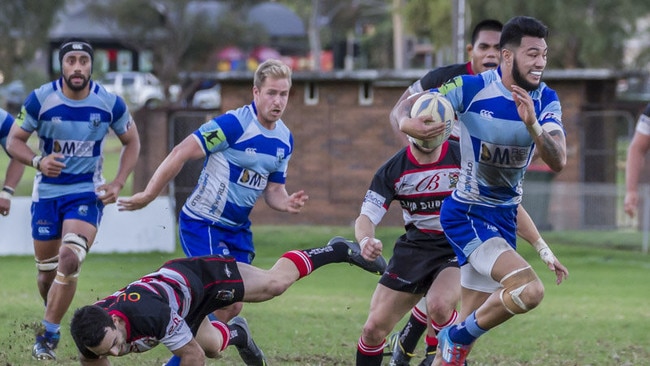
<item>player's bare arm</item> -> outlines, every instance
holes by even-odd
[[[97,192],[100,192],[99,198],[105,205],[115,203],[124,185],[129,174],[134,170],[140,151],[140,141],[138,132],[135,124],[131,124],[130,128],[123,134],[118,136],[123,146],[121,152],[120,159],[116,176],[112,181],[97,188]]]
[[[627,215],[631,217],[635,217],[638,207],[639,200],[638,195],[638,185],[641,171],[645,163],[645,156],[648,150],[650,150],[650,135],[646,135],[638,132],[635,132],[628,149],[625,174],[626,176],[626,192],[624,202],[624,209]]]
[[[566,164],[566,143],[564,135],[561,131],[545,131],[540,125],[537,119],[532,99],[526,90],[516,85],[512,85],[512,95],[517,107],[518,113],[520,117],[527,127],[536,144],[536,148],[541,159],[555,172],[560,172]]]
[[[369,218],[365,214],[360,214],[358,218],[355,221],[355,239],[359,242],[361,250],[361,254],[363,258],[369,261],[373,261],[382,254],[383,243],[379,239],[375,238],[375,226]]]
[[[304,206],[309,197],[303,190],[299,191],[289,195],[284,184],[272,183],[270,181],[264,191],[264,198],[267,205],[277,211],[293,213],[299,213]]]
[[[427,140],[432,138],[440,134],[440,126],[436,124],[427,124],[427,122],[431,122],[433,121],[430,116],[411,117],[410,114],[411,109],[415,101],[422,95],[423,95],[429,92],[423,92],[421,93],[414,94],[400,102],[395,108],[396,113],[395,117],[398,122],[398,126],[401,132],[418,139]]]
[[[151,178],[144,191],[136,194],[129,198],[119,199],[117,203],[119,211],[131,211],[143,208],[156,198],[164,188],[180,171],[186,162],[190,160],[195,160],[206,156],[200,145],[193,135],[190,135],[174,148],[158,167]]]

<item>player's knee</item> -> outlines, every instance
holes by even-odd
[[[64,284],[75,282],[81,270],[81,265],[85,259],[88,250],[86,238],[77,234],[69,233],[64,236],[63,240],[62,247],[59,253],[60,261],[58,271],[55,281]]]
[[[456,308],[456,302],[445,298],[442,296],[432,296],[432,298],[427,298],[427,313],[429,318],[441,324],[447,322],[450,315]]]
[[[530,266],[512,272],[504,277],[501,282],[503,288],[500,293],[501,300],[506,309],[512,314],[519,314],[524,313],[538,306],[542,301],[544,294],[544,286]]]
[[[374,321],[370,318],[369,318],[364,325],[362,331],[362,337],[365,343],[371,345],[376,345],[382,342],[387,335],[390,331],[390,329],[387,329],[378,322]]]
[[[40,260],[37,258],[35,259],[36,263],[36,266],[39,272],[50,272],[54,271],[58,268],[59,262],[59,257],[57,254],[57,256],[50,258],[42,260]]]

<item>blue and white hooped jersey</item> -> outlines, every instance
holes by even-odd
[[[282,120],[277,120],[274,130],[269,130],[262,126],[257,119],[255,104],[250,104],[216,117],[204,124],[193,134],[207,155],[197,185],[183,206],[183,211],[192,218],[229,226],[250,226],[249,214],[269,182],[284,184],[286,180],[286,171],[293,147],[293,138],[290,131]]]
[[[485,204],[491,206],[507,206],[520,204],[522,189],[521,183],[534,151],[534,142],[524,123],[519,116],[511,92],[501,83],[500,68],[474,76],[465,75],[459,76],[440,87],[439,91],[449,99],[457,112],[460,123],[461,165],[459,181],[453,197],[461,202]],[[533,100],[538,121],[546,131],[557,130],[564,132],[561,120],[561,106],[556,92],[548,87],[542,82],[536,90],[529,92]]]
[[[31,92],[27,98],[16,121],[22,129],[30,133],[36,131],[39,139],[39,151],[45,156],[54,153],[60,153],[64,155],[63,161],[66,166],[58,177],[53,178],[37,173],[34,181],[33,200],[58,197],[74,193],[94,192],[96,187],[104,183],[102,172],[103,163],[102,150],[104,142],[110,128],[118,135],[125,134],[133,122],[124,100],[116,95],[108,92],[100,85],[90,80],[90,94],[83,100],[71,100],[62,93],[62,77],[58,80],[48,83]]]
[[[0,108],[0,145],[6,150],[6,144],[8,135],[13,124],[14,120],[13,116],[6,111]]]
[[[650,135],[650,102],[645,108],[643,112],[639,117],[636,126],[635,130],[640,133],[644,135]]]

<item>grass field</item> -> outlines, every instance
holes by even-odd
[[[518,316],[482,337],[471,354],[471,366],[520,365],[647,365],[650,359],[650,305],[650,285],[647,280],[650,273],[650,258],[637,250],[611,249],[604,233],[545,233],[559,258],[570,270],[569,280],[560,286],[554,285],[554,275],[545,268],[532,249],[522,244],[519,250],[533,265],[546,285],[546,296],[540,307],[525,315]],[[257,342],[264,350],[271,365],[354,365],[357,338],[367,315],[369,300],[378,278],[346,264],[335,264],[323,268],[297,283],[282,296],[265,303],[245,305],[242,315],[248,319]],[[36,271],[31,257],[0,257],[0,365],[37,365],[30,358],[30,350],[33,340],[33,327],[42,317],[43,309],[35,284]],[[155,269],[167,259],[183,255],[178,251],[173,253],[89,255],[84,265],[72,309],[107,295],[132,280]],[[352,236],[352,227],[291,227],[261,226],[254,229],[258,255],[254,263],[261,268],[270,268],[280,254],[290,249],[311,247],[323,244],[333,235]],[[112,359],[113,365],[160,366],[170,353],[162,346],[144,354]],[[58,361],[49,364],[76,365],[74,347],[68,331],[69,316],[65,316]],[[222,359],[209,361],[209,365],[241,365],[235,349],[228,349]],[[400,232],[401,228],[383,228],[378,235],[388,244]]]

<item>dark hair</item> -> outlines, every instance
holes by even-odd
[[[476,42],[481,31],[491,31],[502,32],[503,25],[500,21],[492,19],[485,19],[476,24],[472,31],[471,40],[472,46]]]
[[[518,16],[509,20],[504,26],[501,34],[500,43],[500,48],[503,48],[507,46],[516,47],[520,46],[521,40],[524,36],[539,38],[546,38],[548,34],[548,28],[540,21],[532,17],[522,16]]]
[[[106,335],[106,328],[116,328],[110,315],[102,308],[96,305],[89,305],[80,308],[75,311],[71,321],[70,328],[71,335],[80,353],[85,357],[89,359],[99,359],[97,355],[89,351],[87,347],[95,347],[99,345]]]
[[[60,46],[58,55],[61,68],[63,67],[63,59],[66,53],[73,51],[82,51],[87,52],[90,56],[91,64],[93,60],[93,55],[94,51],[93,48],[87,40],[80,38],[70,38],[63,41]]]

